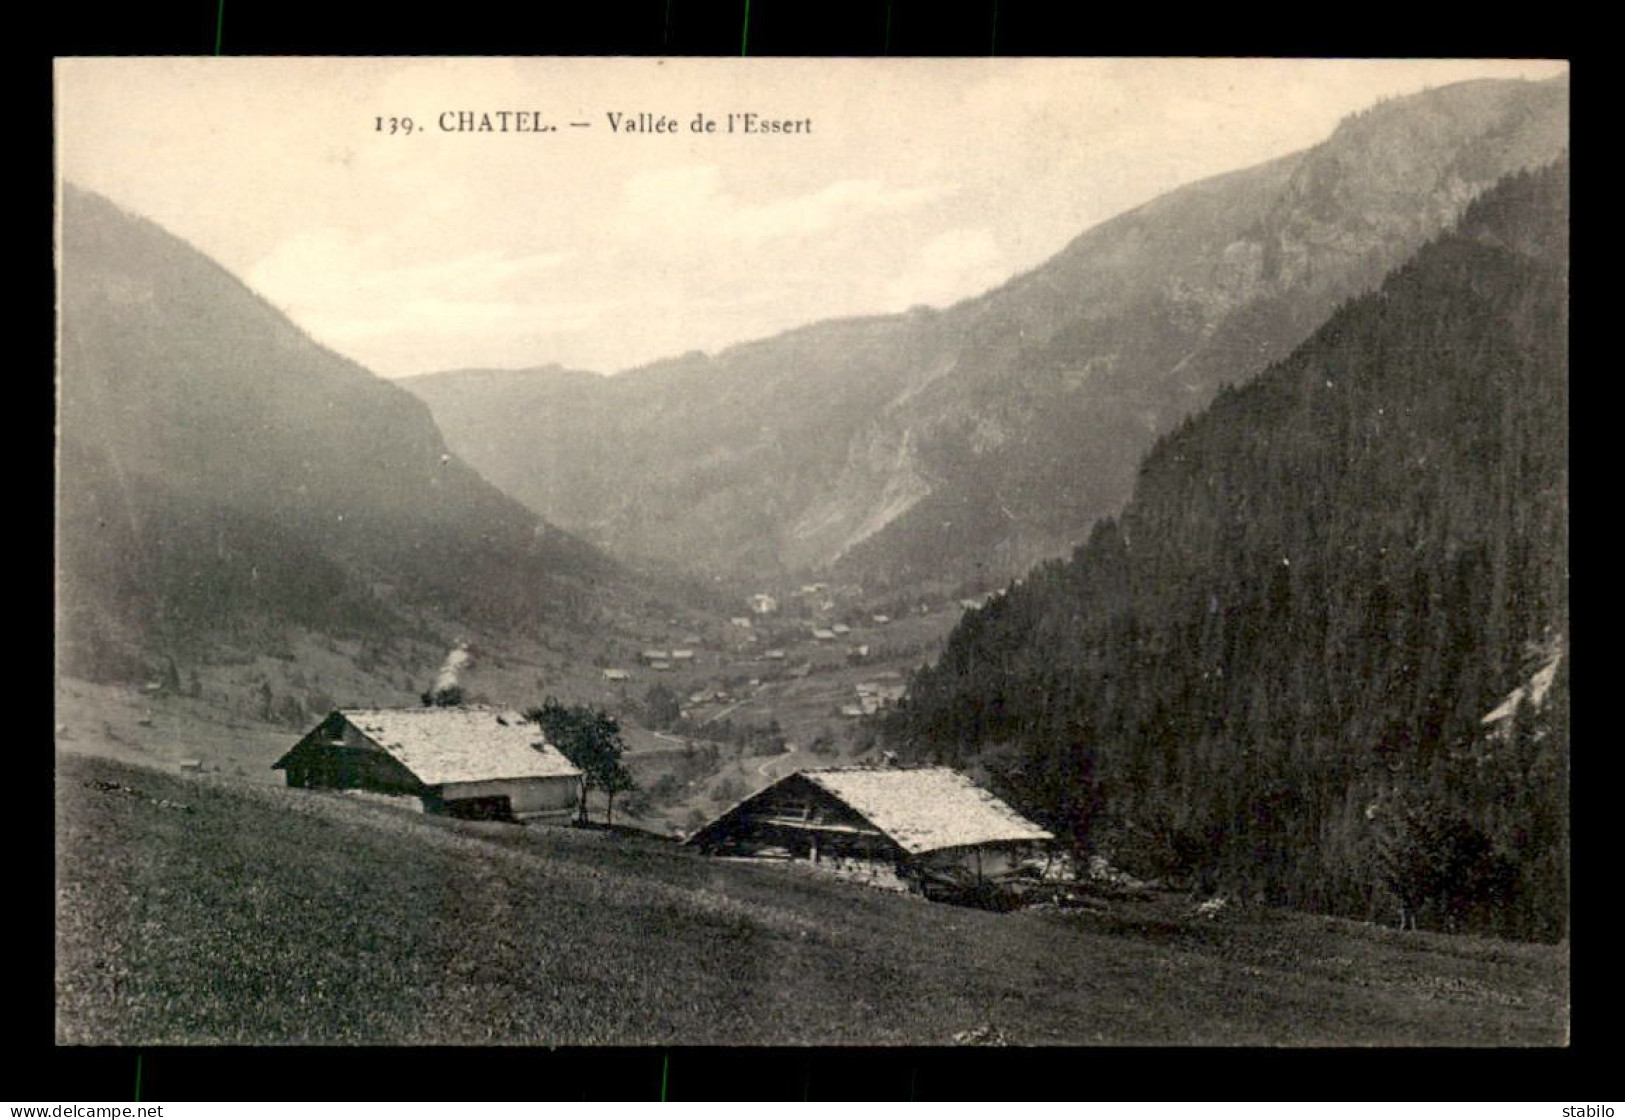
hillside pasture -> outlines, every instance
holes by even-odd
[[[343,794],[246,786],[213,776],[184,777],[116,760],[57,754],[57,1041],[70,1044],[276,1043],[461,1044],[951,1044],[956,1034],[989,1026],[1011,1044],[1557,1045],[1566,1041],[1567,948],[1417,934],[1264,909],[1227,910],[1211,921],[1194,916],[1188,898],[1109,902],[1103,912],[1029,911],[1006,915],[941,906],[823,878],[802,867],[769,867],[706,859],[668,842],[621,833],[454,822]]]

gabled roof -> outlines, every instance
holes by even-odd
[[[546,743],[542,730],[517,712],[484,707],[427,707],[404,709],[340,709],[338,714],[357,731],[412,772],[424,785],[525,778],[574,777],[581,773],[554,747]]]
[[[917,854],[940,849],[1000,841],[1052,840],[1052,834],[1034,824],[964,774],[948,767],[900,768],[851,767],[800,771],[802,776],[846,803],[910,853]]]
[[[798,771],[743,799],[690,838],[691,843],[773,787],[800,780],[808,781],[850,807],[908,853],[916,855],[937,850],[999,842],[1053,840],[1052,834],[1029,821],[963,773],[947,768],[846,767]]]

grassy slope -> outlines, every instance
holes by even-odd
[[[1117,904],[1104,916],[1045,912],[998,915],[932,905],[790,870],[716,862],[650,839],[443,821],[336,795],[185,779],[116,761],[58,754],[58,1041],[155,1045],[160,1042],[946,1044],[956,1031],[991,1022],[1013,1043],[1556,1044],[1566,1038],[1566,949],[1411,934],[1267,910],[1199,922],[1176,900]]]

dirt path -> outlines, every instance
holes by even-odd
[[[746,698],[735,702],[715,713],[702,722],[705,724],[710,724],[729,715],[740,708],[751,702],[751,698]]]
[[[780,770],[776,773],[769,774],[770,768],[777,767],[793,756],[801,753],[799,747],[792,745],[784,753],[765,760],[756,770],[757,774],[765,778],[779,777],[789,772],[788,769]]]

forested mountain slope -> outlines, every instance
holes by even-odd
[[[1431,242],[1373,292],[1350,301],[1291,355],[1159,441],[1141,468],[1133,499],[1118,519],[1103,520],[1069,562],[1048,562],[957,628],[939,662],[917,675],[887,735],[921,757],[992,764],[1014,795],[1078,839],[1129,860],[1283,902],[1365,915],[1382,899],[1406,895],[1439,925],[1470,923],[1520,935],[1557,936],[1566,923],[1568,170],[1566,157],[1543,171],[1514,175],[1470,205],[1456,229]],[[1558,666],[1540,707],[1525,701],[1511,719],[1487,728],[1482,719],[1541,667]]]

